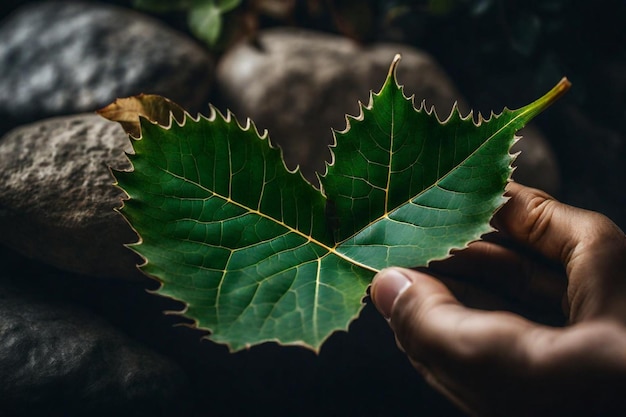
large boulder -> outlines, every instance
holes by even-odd
[[[92,114],[83,114],[49,119],[15,129],[0,139],[0,238],[0,242],[16,249],[24,254],[63,269],[83,274],[134,279],[140,279],[144,276],[134,267],[142,260],[122,245],[137,241],[137,237],[119,213],[115,212],[125,194],[113,185],[114,181],[108,166],[120,169],[130,169],[130,163],[123,152],[130,149],[129,139],[119,125]]]
[[[0,25],[0,116],[15,124],[56,116],[92,111],[108,104],[117,98],[143,93],[161,94],[192,110],[206,106],[213,77],[213,59],[203,48],[192,40],[145,15],[121,7],[92,3],[55,1],[30,4],[19,9]]]

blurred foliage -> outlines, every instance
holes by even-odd
[[[284,25],[315,28],[327,31],[335,31],[356,40],[371,39],[371,29],[376,26],[375,8],[370,3],[353,0],[133,0],[134,7],[146,11],[163,14],[168,13],[171,21],[172,14],[186,14],[187,26],[191,33],[213,50],[222,50],[242,38],[253,38],[258,30],[269,26]]]
[[[187,13],[187,20],[190,31],[198,38],[210,46],[214,46],[218,43],[222,30],[224,15],[236,8],[240,5],[241,0],[134,0],[133,4],[136,8],[153,12],[161,13],[182,11]]]

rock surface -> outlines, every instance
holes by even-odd
[[[108,166],[126,170],[131,166],[123,151],[131,149],[128,138],[120,126],[95,115],[87,114],[49,119],[15,129],[0,140],[0,242],[12,247],[28,256],[51,264],[65,270],[91,275],[137,279],[143,279],[142,274],[134,267],[141,260],[123,245],[137,241],[136,235],[114,208],[119,207],[124,193],[115,187]]]
[[[314,172],[324,172],[323,161],[331,159],[327,145],[333,142],[331,129],[343,130],[346,126],[345,114],[357,116],[359,112],[358,101],[368,105],[370,90],[379,91],[386,77],[395,53],[402,53],[402,60],[397,68],[397,78],[407,96],[413,95],[417,107],[424,99],[426,108],[434,107],[441,120],[447,118],[456,100],[463,115],[470,110],[449,78],[434,60],[425,53],[402,44],[377,44],[362,47],[348,39],[326,34],[294,29],[274,29],[260,32],[256,43],[243,43],[232,49],[221,59],[217,69],[218,88],[224,101],[223,106],[232,110],[242,123],[246,117],[252,118],[259,130],[267,129],[273,142],[279,144],[283,149],[287,165],[293,169],[298,163],[306,177],[316,184]],[[516,149],[527,149],[532,151],[518,159],[519,168],[516,175],[521,175],[529,185],[549,187],[549,192],[559,188],[558,168],[543,136],[535,130],[526,132],[527,139],[519,143]],[[548,167],[538,175],[537,166]]]
[[[192,40],[145,15],[123,8],[95,3],[67,2],[37,2],[19,9],[0,25],[0,116],[13,120],[14,124],[37,120],[47,117],[93,111],[108,104],[117,98],[143,93],[163,94],[191,111],[206,106],[213,75],[213,61],[206,51]]]
[[[180,415],[191,406],[187,394],[189,383],[183,371],[171,361],[139,345],[85,309],[65,306],[59,300],[51,301],[49,293],[43,294],[18,288],[7,282],[4,275],[0,281],[0,368],[2,375],[0,379],[0,415],[21,416],[111,416],[115,415],[144,416],[167,416]]]

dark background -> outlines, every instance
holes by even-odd
[[[561,169],[562,187],[558,197],[566,202],[605,213],[624,228],[626,224],[626,196],[624,192],[626,145],[626,130],[623,126],[626,114],[626,1],[487,1],[402,2],[380,1],[340,1],[313,16],[302,3],[288,21],[260,16],[257,22],[260,28],[287,24],[343,34],[363,43],[385,40],[406,42],[431,54],[447,71],[472,108],[487,114],[506,105],[514,109],[540,97],[564,75],[574,83],[570,93],[535,120],[551,143]],[[177,361],[187,371],[193,388],[189,398],[195,415],[287,415],[450,416],[461,415],[444,399],[428,387],[396,348],[391,331],[369,303],[348,333],[334,334],[318,356],[304,349],[268,344],[230,355],[224,347],[199,339],[200,332],[171,326],[181,320],[160,314],[163,310],[176,309],[176,303],[147,294],[144,285],[95,279],[90,281],[25,259],[5,248],[0,253],[4,268],[30,274],[34,279],[14,284],[35,287],[40,291],[92,309],[139,341]],[[186,32],[185,19],[179,14],[154,14],[176,28]],[[5,0],[0,7],[1,18],[25,1]],[[117,0],[109,2],[129,6],[130,1]]]

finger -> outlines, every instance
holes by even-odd
[[[511,199],[494,215],[494,224],[517,241],[536,250],[548,258],[559,262],[566,266],[580,243],[604,234],[616,234],[625,235],[607,218],[597,213],[577,208],[561,203],[542,191],[511,182],[507,186],[507,193]]]
[[[538,327],[528,321],[510,313],[473,310],[462,306],[447,288],[439,281],[423,273],[397,268],[391,268],[382,271],[374,278],[371,291],[372,300],[383,315],[390,318],[390,324],[399,343],[412,361],[419,364],[428,381],[440,390],[471,409],[471,396],[465,391],[470,382],[476,378],[478,373],[482,375],[494,371],[512,374],[527,368],[526,343],[527,335]]]
[[[458,357],[466,356],[469,351],[493,352],[503,348],[502,343],[513,343],[521,331],[525,330],[534,325],[520,317],[507,313],[475,310],[464,307],[443,283],[425,273],[399,268],[387,268],[378,273],[372,282],[371,295],[372,301],[383,315],[390,320],[390,324],[406,352],[413,355],[413,359],[424,364],[430,352]]]
[[[626,236],[614,223],[601,214],[573,207],[560,203],[541,191],[523,186],[516,183],[510,183],[507,187],[507,191],[511,198],[495,216],[494,221],[497,227],[519,242],[528,246],[549,258],[560,262],[564,267],[569,280],[567,294],[570,311],[570,320],[574,322],[587,318],[608,315],[626,317],[626,244]]]
[[[543,191],[523,186],[514,182],[507,184],[507,195],[511,198],[494,216],[493,223],[500,230],[509,235],[512,239],[536,250],[548,258],[565,264],[569,257],[572,246],[579,240],[579,228],[575,217],[574,208],[560,203]]]

